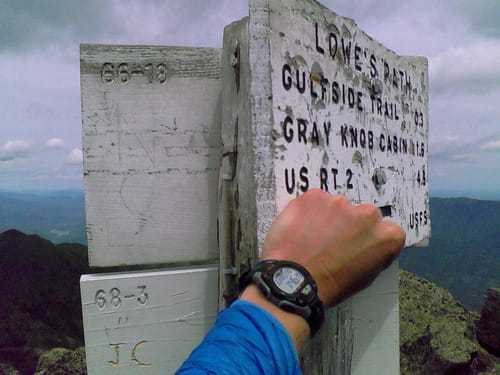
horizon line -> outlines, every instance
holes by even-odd
[[[434,189],[430,189],[429,194],[430,198],[464,198],[484,200],[493,200],[497,201],[500,200],[500,190],[492,189],[459,189],[438,188]],[[84,188],[69,188],[57,189],[49,188],[45,189],[41,188],[35,189],[0,189],[0,193],[15,194],[29,194],[38,195],[64,193],[75,193],[84,194]]]

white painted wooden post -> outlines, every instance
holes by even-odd
[[[118,273],[103,275],[84,275],[81,281],[87,364],[89,374],[131,374],[173,374],[195,346],[199,344],[206,333],[212,326],[218,311],[217,295],[218,291],[218,267],[214,265],[209,267],[169,270],[152,272]]]
[[[220,127],[221,51],[217,49],[198,48],[120,46],[81,45],[81,75],[85,196],[90,266],[97,267],[201,261],[218,259],[216,216],[217,178],[220,155]]]
[[[81,73],[84,173],[89,259],[91,266],[149,265],[170,266],[160,271],[81,276],[82,303],[88,374],[93,375],[120,374],[172,374],[200,341],[213,323],[218,309],[218,266],[217,221],[217,180],[220,157],[221,50],[199,48],[82,45],[81,50]],[[178,268],[188,264],[198,264],[193,268]]]
[[[428,71],[426,58],[398,56],[365,34],[353,21],[337,15],[313,0],[250,0],[250,17],[225,29],[224,49],[223,128],[222,132],[223,156],[220,186],[221,202],[219,211],[221,248],[221,268],[226,270],[221,281],[221,301],[235,298],[235,278],[257,257],[268,229],[276,214],[293,198],[313,187],[345,195],[355,204],[370,202],[380,207],[384,215],[401,224],[407,233],[406,246],[412,246],[426,240],[430,235],[430,224],[427,181]],[[302,364],[306,374],[399,374],[399,326],[397,262],[381,275],[371,287],[329,312],[326,326],[308,348]]]

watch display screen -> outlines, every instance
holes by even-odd
[[[276,285],[285,293],[292,294],[297,291],[299,287],[304,281],[304,276],[298,271],[292,268],[287,267],[283,267],[276,272],[273,276],[273,280]]]

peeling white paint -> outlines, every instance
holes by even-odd
[[[269,0],[270,69],[272,88],[272,131],[276,139],[273,150],[276,191],[277,211],[281,210],[293,196],[297,196],[306,188],[318,187],[331,193],[343,193],[354,203],[372,203],[380,207],[390,207],[390,218],[402,225],[406,232],[406,246],[410,246],[430,237],[430,216],[428,202],[427,136],[428,132],[428,67],[426,58],[399,56],[368,36],[351,20],[338,16],[312,0]]]
[[[220,206],[221,228],[220,236],[226,246],[221,246],[221,264],[223,268],[237,267],[240,271],[256,257],[275,215],[293,198],[313,187],[346,195],[354,204],[372,203],[380,207],[384,215],[402,225],[406,232],[406,246],[422,243],[430,236],[427,172],[428,94],[428,68],[426,58],[398,56],[368,36],[350,20],[339,16],[312,0],[249,0],[250,18],[226,27],[224,47],[224,64],[234,60],[234,45],[240,46],[238,70],[224,68],[223,123],[223,146],[237,151],[237,163],[222,163],[228,170],[235,168],[231,180],[223,185],[222,193],[224,205]],[[397,262],[377,279],[370,288],[330,312],[324,330],[314,339],[306,352],[303,362],[305,374],[336,374],[399,373],[399,333]],[[231,277],[226,275],[221,283],[221,293],[232,294]]]

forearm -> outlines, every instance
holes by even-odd
[[[291,338],[287,332],[276,318],[265,309],[259,305],[246,300],[240,300],[221,312],[215,324],[203,341],[192,353],[176,374],[178,375],[215,373],[220,374],[263,374],[267,375],[280,374],[301,374],[298,362],[298,356]]]
[[[309,337],[311,331],[317,331],[324,317],[323,306],[328,309],[370,284],[398,255],[405,241],[405,233],[399,225],[389,221],[384,221],[377,207],[370,205],[352,206],[343,196],[330,196],[319,190],[314,189],[291,201],[274,221],[264,243],[261,262],[253,267],[239,301],[221,313],[215,327],[181,368],[179,374],[199,374],[198,368],[209,373],[259,374],[299,374],[298,357]],[[225,317],[237,312],[236,320],[228,325]],[[282,306],[293,313],[282,310],[277,306]],[[266,290],[267,298],[259,291]]]
[[[240,299],[256,304],[271,314],[287,331],[294,343],[298,353],[300,354],[310,335],[310,331],[308,323],[303,318],[298,315],[287,312],[274,305],[266,299],[255,285],[251,284],[242,292]]]

